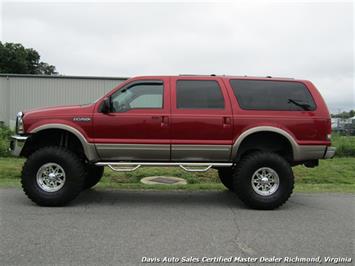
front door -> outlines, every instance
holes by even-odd
[[[171,129],[172,139],[171,156],[173,161],[197,161],[220,162],[229,161],[231,152],[233,123],[231,106],[227,92],[221,79],[214,77],[199,78],[195,77],[178,77],[171,79],[172,97]]]
[[[131,82],[120,88],[110,96],[112,109],[109,113],[104,113],[100,112],[100,106],[94,116],[95,142],[96,148],[101,160],[110,161],[166,161],[170,160],[170,124],[169,126],[170,112],[169,108],[170,96],[168,78],[160,78],[162,79],[146,80],[139,79]]]

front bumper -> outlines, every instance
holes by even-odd
[[[21,154],[21,152],[28,137],[26,136],[20,136],[16,135],[11,137],[10,146],[9,150],[13,156],[20,156]]]
[[[337,147],[326,147],[326,149],[324,155],[324,159],[329,159],[334,157],[335,156],[336,148]]]

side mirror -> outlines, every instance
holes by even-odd
[[[101,112],[106,114],[110,112],[112,108],[111,107],[111,102],[110,98],[105,98],[101,107]]]

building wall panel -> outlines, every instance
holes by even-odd
[[[0,122],[3,123],[8,123],[9,118],[8,116],[9,110],[8,112],[9,106],[9,90],[7,89],[8,87],[9,80],[5,78],[0,78]]]
[[[0,120],[11,126],[15,125],[14,124],[17,111],[23,111],[35,108],[42,107],[60,105],[82,104],[89,103],[94,101],[124,81],[124,79],[116,78],[118,79],[90,78],[43,78],[34,76],[32,77],[13,77],[15,76],[6,77],[0,76]]]

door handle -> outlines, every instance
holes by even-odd
[[[223,117],[223,128],[230,127],[232,123],[232,121],[231,117]]]
[[[161,127],[167,126],[169,123],[169,117],[167,116],[152,116],[152,119],[155,120],[160,120],[161,124]]]
[[[169,123],[169,117],[167,116],[161,116],[161,127],[167,126]]]

